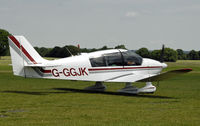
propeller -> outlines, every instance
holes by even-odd
[[[163,63],[164,61],[164,53],[165,47],[163,43],[161,52],[160,57],[160,62]]]

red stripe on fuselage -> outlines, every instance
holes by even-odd
[[[39,70],[43,73],[51,73],[51,70],[45,70],[42,68]]]
[[[154,66],[150,67],[134,67],[120,68],[92,68],[87,70],[92,71],[98,71],[111,70],[121,70],[134,69],[142,69],[155,68],[162,68],[162,66]]]
[[[20,48],[20,44],[18,40],[13,36],[9,36],[9,37],[17,47],[22,50],[22,51],[26,56],[29,60],[35,64],[37,64],[37,63],[26,50],[21,44],[21,48]]]

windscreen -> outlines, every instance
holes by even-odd
[[[142,57],[137,54],[133,51],[131,50],[127,50],[129,51],[122,52],[124,62],[124,66],[130,66],[141,65],[142,63],[142,59],[143,61]]]
[[[134,51],[129,50],[124,52],[119,52],[104,54],[96,57],[92,57],[90,58],[90,62],[92,67],[97,67],[114,66],[130,66],[141,65],[142,63],[142,57],[136,54]]]

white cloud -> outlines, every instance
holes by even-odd
[[[125,16],[128,17],[134,17],[139,16],[139,13],[134,11],[130,11],[126,13]]]

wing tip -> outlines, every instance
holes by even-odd
[[[184,69],[180,69],[177,71],[185,72],[189,72],[193,70],[192,68],[182,68]]]

